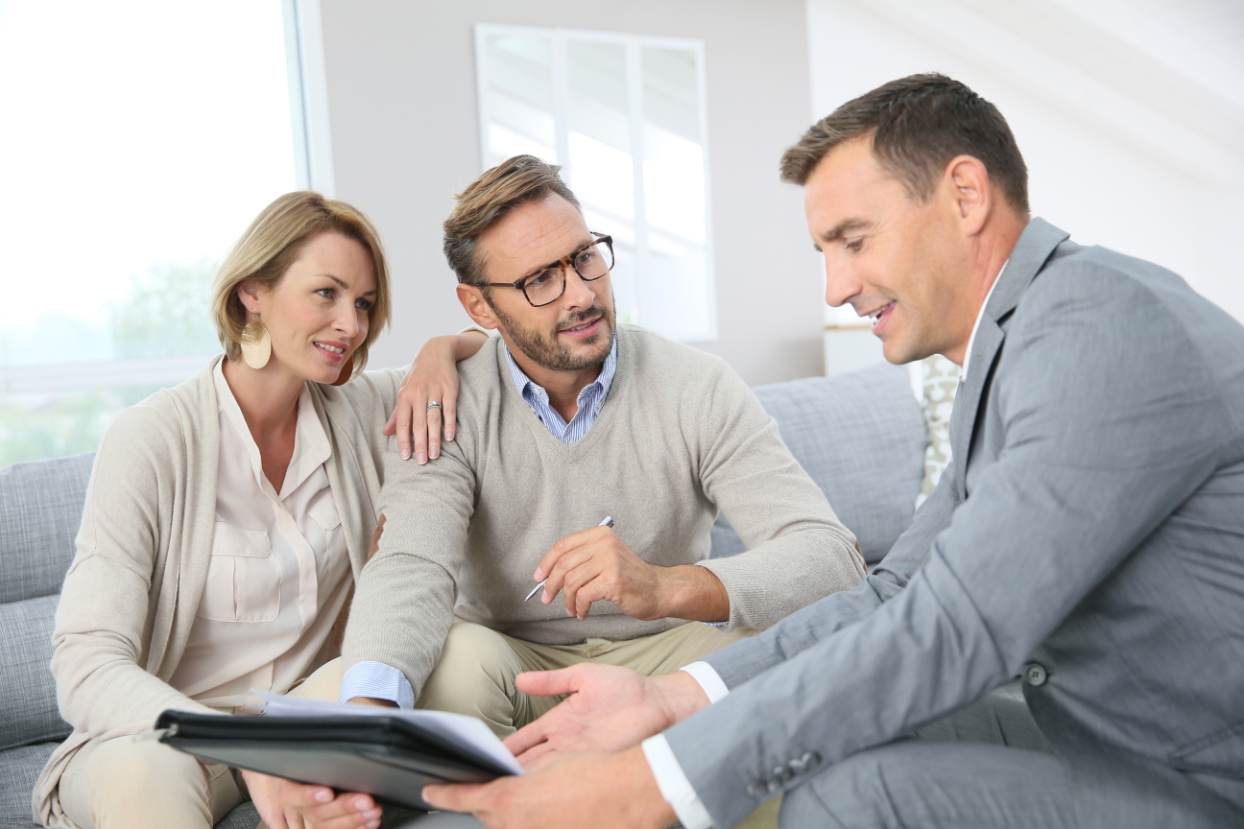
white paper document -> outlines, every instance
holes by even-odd
[[[492,760],[513,774],[520,775],[524,772],[517,760],[482,720],[469,716],[444,712],[421,710],[411,710],[307,699],[255,690],[251,692],[264,700],[262,707],[269,716],[387,716],[406,720],[453,743],[463,746],[482,756]]]

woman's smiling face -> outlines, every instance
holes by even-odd
[[[251,294],[256,301],[261,321],[272,339],[272,362],[301,378],[322,383],[334,383],[366,338],[370,323],[370,312],[377,295],[374,263],[368,250],[358,242],[338,233],[329,231],[314,236],[303,246],[302,253],[272,289],[254,284],[249,292],[245,283],[238,290]]]

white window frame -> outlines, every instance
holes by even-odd
[[[639,306],[640,324],[644,324],[644,309],[660,298],[646,296],[648,281],[644,276],[651,271],[651,248],[643,170],[644,157],[642,49],[647,47],[685,50],[694,52],[696,63],[697,100],[703,162],[705,217],[704,259],[706,271],[707,330],[685,338],[686,342],[710,342],[718,339],[718,320],[715,273],[705,65],[705,45],[702,40],[573,29],[530,27],[480,23],[475,25],[476,72],[481,161],[480,172],[489,167],[489,135],[487,41],[491,36],[524,35],[548,38],[552,46],[553,99],[557,158],[545,160],[564,167],[569,166],[568,93],[566,50],[568,41],[621,45],[626,56],[631,155],[633,168],[636,243],[635,248],[636,288]]]

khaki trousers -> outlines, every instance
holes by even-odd
[[[59,798],[66,815],[81,829],[208,829],[247,798],[228,766],[207,764],[157,741],[150,733],[87,743],[72,759],[59,781]]]
[[[449,632],[440,661],[425,684],[415,707],[471,715],[482,719],[502,739],[538,718],[560,702],[561,697],[533,697],[516,690],[516,675],[528,671],[559,670],[582,662],[626,667],[646,675],[667,674],[756,632],[740,628],[727,633],[706,624],[690,622],[659,634],[623,641],[590,639],[580,644],[559,646],[536,644],[504,635],[481,625],[455,620]]]
[[[149,733],[87,743],[72,759],[59,781],[59,797],[64,812],[81,829],[209,829],[249,797],[241,778],[224,765],[203,762],[159,742]],[[341,681],[340,660],[332,660],[290,692],[293,696],[336,700]]]
[[[517,690],[513,682],[518,674],[527,671],[556,670],[587,662],[626,667],[647,675],[669,674],[740,639],[755,635],[756,631],[738,628],[728,633],[702,623],[690,622],[659,634],[626,641],[590,639],[581,644],[562,646],[541,645],[510,637],[477,624],[456,620],[450,630],[438,665],[429,677],[415,707],[466,714],[482,718],[501,739],[539,717],[560,702],[561,697],[531,697]],[[739,825],[739,829],[770,829],[776,826],[781,798],[766,803]],[[341,662],[333,660],[307,682],[317,682],[322,698],[332,699],[330,671]],[[336,676],[339,683],[342,669],[336,667]],[[410,828],[419,826],[417,819]]]

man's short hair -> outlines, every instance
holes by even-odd
[[[842,142],[871,134],[871,149],[879,164],[900,182],[912,198],[927,202],[949,162],[958,155],[968,155],[980,160],[1010,206],[1022,215],[1029,213],[1026,166],[1010,128],[998,109],[962,83],[938,73],[913,75],[887,83],[843,105],[811,127],[800,140],[783,154],[780,167],[782,181],[804,185],[826,153]]]
[[[548,164],[533,155],[520,155],[511,158],[484,173],[455,198],[456,205],[444,224],[443,251],[460,283],[478,285],[484,282],[483,272],[484,262],[478,251],[477,242],[480,235],[514,208],[527,202],[543,200],[551,195],[559,195],[582,213],[578,200],[557,174],[561,167]]]

